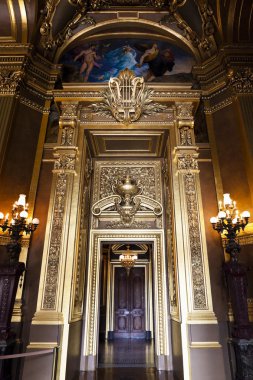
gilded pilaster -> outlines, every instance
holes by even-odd
[[[183,213],[182,217],[184,221],[183,230],[183,235],[185,242],[185,253],[184,257],[186,269],[186,280],[188,289],[187,294],[187,321],[196,320],[209,321],[215,319],[213,312],[208,264],[207,251],[205,241],[205,235],[200,187],[198,164],[197,160],[198,156],[198,149],[195,143],[193,127],[194,123],[192,114],[193,106],[189,101],[185,103],[176,103],[177,123],[177,146],[175,150],[175,157],[177,168],[177,175],[179,183],[181,209]]]
[[[58,144],[54,149],[54,160],[53,177],[50,201],[41,272],[37,309],[32,322],[33,325],[62,325],[58,343],[60,349],[57,370],[57,379],[65,379],[66,364],[68,341],[69,322],[73,316],[73,311],[70,305],[74,303],[73,298],[76,290],[73,287],[73,276],[76,276],[78,263],[76,257],[79,251],[76,242],[78,238],[76,235],[77,227],[80,223],[80,218],[81,214],[78,206],[83,196],[82,192],[83,182],[80,178],[85,159],[86,151],[84,138],[78,132],[77,124],[78,112],[78,102],[74,103],[65,103],[61,104],[60,129],[58,137]],[[32,348],[33,341],[29,344]],[[81,153],[79,156],[79,148]]]

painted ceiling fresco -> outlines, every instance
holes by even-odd
[[[146,81],[174,83],[181,82],[192,82],[191,68],[194,63],[193,57],[188,53],[176,46],[170,45],[167,42],[161,41],[142,39],[134,39],[112,39],[97,41],[91,44],[81,44],[65,53],[62,57],[60,63],[63,64],[62,73],[62,82],[105,82],[118,75],[120,71],[127,68],[134,71],[135,75],[144,77]]]

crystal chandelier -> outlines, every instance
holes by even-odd
[[[127,246],[127,250],[122,253],[119,258],[120,261],[122,266],[126,269],[127,273],[127,275],[129,275],[131,268],[134,267],[135,263],[138,258],[138,257],[135,253],[135,252],[130,250],[130,246],[128,244]]]

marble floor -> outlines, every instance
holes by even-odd
[[[99,350],[98,365],[99,368],[122,367],[145,367],[143,368],[151,367],[155,367],[154,358],[154,342],[136,339],[119,339],[112,342],[101,342],[99,346]]]
[[[106,342],[100,343],[99,348],[98,369],[94,372],[81,372],[76,376],[74,380],[176,380],[172,372],[158,371],[156,370],[154,360],[154,341],[148,342],[143,340],[133,339],[124,339],[120,340],[115,340],[112,342]]]

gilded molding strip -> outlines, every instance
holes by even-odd
[[[56,185],[55,200],[53,213],[52,224],[51,238],[48,257],[46,277],[45,282],[45,286],[43,298],[42,309],[56,309],[56,298],[58,282],[58,275],[60,256],[62,235],[63,231],[63,222],[66,199],[67,181],[67,173],[57,173]]]
[[[191,342],[189,347],[195,349],[204,349],[213,348],[217,349],[218,348],[222,348],[222,345],[218,342],[212,341],[214,342],[205,342],[199,341],[201,342]]]
[[[33,109],[44,114],[49,114],[50,110],[50,109],[44,106],[38,104],[25,97],[20,97],[20,103],[21,103],[32,109]]]
[[[199,226],[199,219],[197,194],[195,174],[188,172],[183,175],[185,190],[187,208],[188,220],[189,231],[190,247],[191,254],[192,272],[192,277],[194,300],[194,309],[200,310],[201,309],[208,309],[206,294],[203,264]]]
[[[18,0],[20,10],[22,25],[22,43],[26,43],[27,41],[27,17],[25,5],[24,0]]]
[[[209,107],[205,106],[204,112],[206,113],[204,114],[211,114],[216,112],[228,106],[229,105],[233,104],[233,98],[231,97],[226,98],[228,99],[223,100],[223,101],[218,103],[213,106]]]

